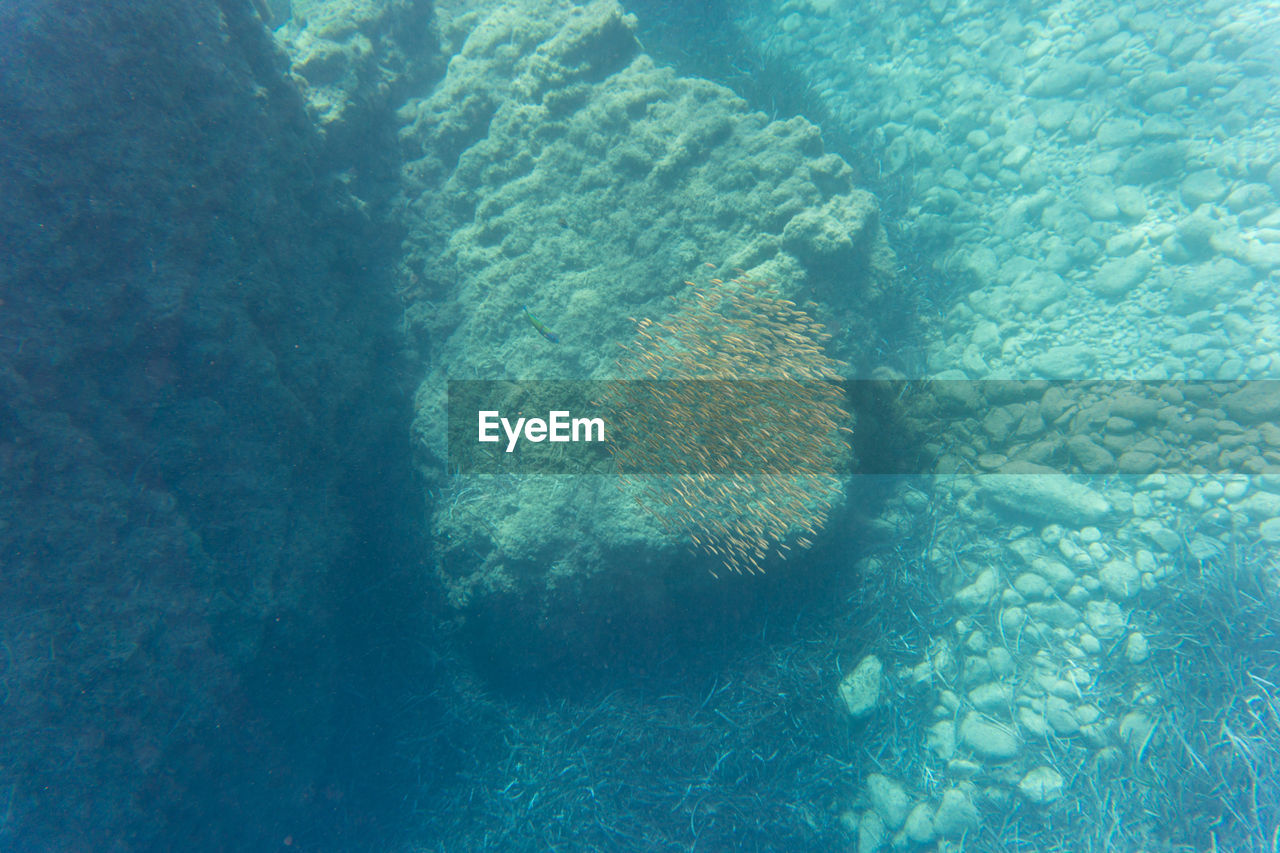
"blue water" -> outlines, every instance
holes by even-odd
[[[1031,4],[761,0],[745,3],[270,0],[123,1],[91,9],[21,0],[0,8],[0,849],[13,850],[1031,850],[1276,851],[1280,831],[1280,130],[1278,20],[1267,2]],[[500,474],[468,471],[457,380],[502,380],[494,405],[520,411],[593,407],[646,424],[614,458],[527,439],[544,456],[497,456]],[[851,379],[835,399],[789,380]],[[749,443],[747,469],[728,445]]]

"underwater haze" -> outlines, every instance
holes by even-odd
[[[0,7],[0,850],[23,851],[1199,851],[1280,852],[1280,10],[1269,0],[1174,2],[499,0],[11,0]]]

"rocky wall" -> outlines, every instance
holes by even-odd
[[[0,186],[0,254],[0,651],[0,845],[8,849],[176,849],[189,846],[266,849],[301,830],[324,762],[334,709],[333,583],[363,559],[352,502],[378,467],[395,401],[370,395],[375,371],[386,365],[394,327],[374,286],[378,235],[330,180],[311,171],[319,144],[283,62],[251,4],[121,2],[92,5],[34,1],[0,9]]]

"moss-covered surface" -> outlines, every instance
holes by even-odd
[[[688,278],[708,262],[727,280],[736,268],[775,281],[781,294],[812,306],[834,333],[833,352],[864,372],[871,367],[865,344],[890,281],[892,260],[872,197],[854,186],[849,166],[823,149],[817,128],[802,119],[772,122],[725,88],[654,66],[633,36],[635,21],[612,2],[504,5],[475,19],[434,92],[401,108],[404,157],[402,213],[407,232],[403,275],[409,303],[405,319],[426,360],[427,376],[419,389],[415,432],[428,478],[443,497],[429,523],[439,544],[439,572],[458,602],[475,604],[491,591],[548,600],[565,593],[564,578],[607,573],[612,584],[626,572],[691,571],[669,538],[636,511],[629,496],[598,484],[505,480],[501,486],[442,476],[446,379],[612,378],[619,345],[631,339],[635,316],[663,317]],[[561,339],[552,344],[527,323],[520,306],[528,305]]]

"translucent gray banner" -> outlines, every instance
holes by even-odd
[[[450,381],[449,386],[449,463],[459,473],[679,475],[906,475],[1045,472],[1132,476],[1175,474],[1280,474],[1280,381],[991,381],[871,380],[828,382],[779,379],[662,381]]]

